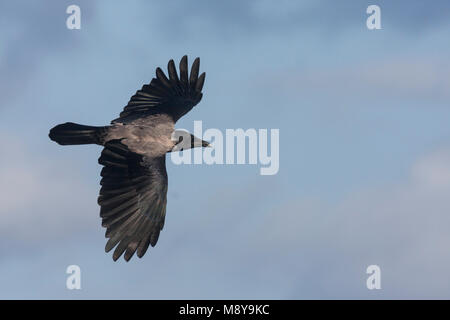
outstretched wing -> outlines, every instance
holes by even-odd
[[[102,219],[102,226],[107,228],[105,236],[109,239],[104,250],[108,252],[117,245],[113,255],[114,262],[125,252],[124,258],[127,262],[137,250],[137,257],[142,257],[150,245],[155,246],[164,224],[166,209],[166,199],[168,182],[165,164],[165,155],[157,158],[148,158],[130,151],[127,146],[123,144],[118,140],[110,140],[105,145],[98,163],[104,166],[101,172],[101,188],[98,202],[101,207],[100,215]]]
[[[145,85],[132,96],[128,104],[121,113],[119,117],[112,122],[126,122],[144,116],[154,114],[169,114],[175,122],[199,103],[202,97],[202,90],[205,78],[205,72],[199,76],[199,71],[200,59],[196,58],[192,66],[190,75],[188,75],[188,68],[187,55],[180,60],[180,77],[178,77],[174,61],[170,60],[168,64],[168,70],[169,78],[167,78],[163,71],[159,68],[156,69],[156,77],[147,85]]]

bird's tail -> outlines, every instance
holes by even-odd
[[[74,123],[68,122],[63,124],[60,124],[51,129],[49,135],[50,139],[56,142],[61,145],[71,145],[92,144],[96,144],[103,145],[105,136],[107,132],[108,126],[101,127],[81,125]]]

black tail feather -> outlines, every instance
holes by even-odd
[[[63,124],[58,125],[51,129],[49,135],[50,139],[56,142],[61,145],[73,145],[92,144],[96,144],[103,145],[105,136],[107,132],[108,126],[102,127],[89,126],[68,122]]]

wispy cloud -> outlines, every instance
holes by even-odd
[[[80,40],[64,26],[67,17],[66,8],[72,3],[68,1],[60,1],[56,3],[48,0],[30,3],[22,0],[12,2],[8,1],[0,3],[0,34],[2,38],[0,60],[0,109],[8,107],[8,101],[27,89],[28,85],[32,85],[34,73],[39,66],[54,54],[73,49]],[[83,21],[87,23],[91,20],[95,7],[91,2],[82,0],[77,2],[83,7]]]
[[[420,99],[435,102],[447,101],[450,96],[450,81],[448,77],[450,70],[450,64],[446,61],[439,59],[433,59],[429,56],[421,57],[390,57],[386,59],[374,60],[370,63],[368,61],[327,68],[313,68],[305,66],[303,70],[296,67],[289,70],[274,72],[260,71],[264,76],[258,75],[252,84],[253,88],[263,86],[269,90],[273,90],[287,94],[297,89],[302,91],[305,95],[311,92],[316,93],[326,92],[328,96],[351,97],[376,100],[390,98],[404,98],[406,102],[411,99]]]
[[[51,240],[70,238],[74,234],[87,229],[90,225],[99,224],[97,220],[97,207],[95,201],[97,190],[87,186],[85,181],[68,168],[75,164],[73,160],[61,158],[53,160],[33,153],[27,144],[11,136],[7,139],[8,134],[3,133],[0,148],[8,151],[8,156],[0,159],[0,225],[0,236],[2,244],[15,242],[19,246],[33,247],[42,245]]]
[[[447,248],[450,238],[448,231],[450,204],[448,200],[450,189],[450,173],[449,148],[444,148],[421,157],[412,165],[409,177],[394,184],[374,188],[369,186],[361,190],[356,190],[336,203],[328,203],[320,200],[318,194],[316,199],[298,199],[271,210],[261,217],[262,222],[253,229],[249,238],[253,239],[253,247],[247,250],[255,253],[253,259],[264,260],[265,255],[273,258],[266,262],[265,269],[278,268],[278,261],[284,261],[283,265],[288,268],[285,274],[293,275],[298,270],[297,277],[290,279],[293,284],[290,288],[292,298],[355,298],[359,297],[400,298],[441,298],[450,296],[450,291],[447,285],[450,280],[447,271],[450,267],[450,256]],[[379,265],[383,273],[383,289],[376,293],[365,289],[365,268],[373,263]]]

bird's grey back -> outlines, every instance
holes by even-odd
[[[163,155],[173,149],[174,143],[171,139],[171,136],[174,130],[174,123],[170,116],[163,114],[154,114],[145,117],[141,117],[125,123],[117,122],[113,123],[110,128],[106,137],[106,141],[122,139],[122,143],[126,145],[131,151],[149,157],[157,157]]]

